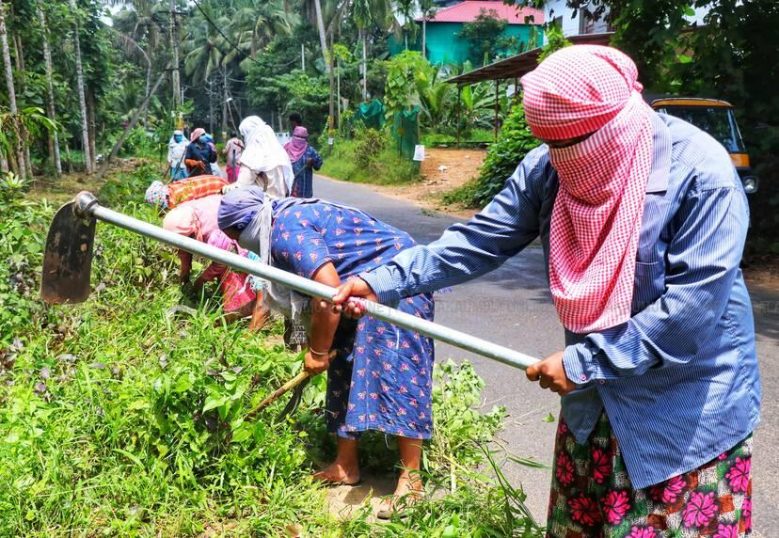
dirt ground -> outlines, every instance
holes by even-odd
[[[441,198],[444,194],[461,186],[477,176],[480,167],[488,152],[484,149],[426,148],[426,154],[420,170],[422,181],[413,184],[398,186],[373,186],[376,191],[388,196],[409,201],[430,210],[442,211],[448,214],[465,218],[471,217],[477,211],[443,206]]]
[[[85,190],[95,193],[113,174],[124,172],[130,172],[144,162],[144,159],[128,158],[126,159],[118,159],[112,162],[106,174],[101,178],[99,173],[88,175],[83,172],[64,173],[60,178],[36,177],[33,182],[31,192],[32,197],[38,194],[55,204],[68,202],[78,193]]]

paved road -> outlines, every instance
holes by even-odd
[[[541,247],[533,245],[499,269],[474,281],[457,287],[450,293],[438,294],[436,300],[436,321],[540,358],[563,348],[563,335],[546,285]],[[469,358],[486,382],[484,406],[504,405],[510,414],[505,429],[500,436],[512,453],[550,464],[555,424],[543,420],[551,413],[556,417],[559,411],[559,399],[550,392],[541,390],[526,381],[522,372],[446,345],[437,345],[437,360]],[[779,392],[779,290],[752,288],[764,391],[763,424],[756,437],[755,456],[755,525],[757,529],[779,528]],[[407,231],[420,242],[426,243],[436,239],[445,228],[458,219],[423,210],[413,204],[376,194],[365,186],[328,180],[318,177],[315,181],[315,194],[321,198],[356,206],[391,224]],[[521,484],[528,495],[528,504],[536,518],[544,520],[549,484],[549,471],[534,470],[508,464],[505,470],[515,484]],[[763,530],[764,537],[777,535]]]

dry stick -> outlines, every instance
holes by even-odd
[[[166,71],[163,71],[159,76],[154,85],[146,96],[144,101],[141,106],[137,109],[130,122],[125,129],[121,136],[114,145],[109,155],[103,164],[98,174],[101,179],[104,176],[108,169],[111,160],[116,157],[122,146],[137,123],[140,117],[145,111],[149,103],[151,98],[156,92],[165,77]]]

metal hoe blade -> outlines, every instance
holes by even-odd
[[[66,204],[58,210],[53,220],[48,233],[44,255],[41,288],[41,295],[44,301],[50,304],[77,303],[85,301],[90,293],[90,279],[96,220],[87,213],[88,205],[84,206],[80,199]]]
[[[307,378],[294,388],[292,395],[287,403],[280,413],[277,415],[276,420],[281,421],[289,415],[297,410],[302,399],[303,393],[311,378]]]

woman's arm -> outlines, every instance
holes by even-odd
[[[340,320],[340,313],[336,313],[326,304],[322,304],[321,298],[313,298],[311,302],[312,314],[311,326],[309,338],[309,349],[305,357],[305,370],[312,374],[317,374],[327,369],[330,361],[329,354],[335,333]],[[328,262],[317,270],[313,277],[315,281],[329,286],[336,287],[340,285],[340,278],[332,262]]]
[[[179,250],[178,254],[180,261],[180,281],[182,284],[190,282],[190,278],[192,266],[192,254],[188,252],[183,250]]]
[[[194,282],[194,287],[196,291],[199,291],[206,283],[222,277],[226,271],[226,266],[215,262],[212,262]]]
[[[309,161],[311,163],[311,167],[315,170],[319,170],[323,165],[323,161],[321,156],[315,149],[311,148],[311,155]]]
[[[235,184],[242,187],[253,185],[256,183],[256,177],[250,168],[246,166],[239,163],[239,168]]]
[[[403,297],[429,292],[468,281],[491,271],[522,250],[538,236],[540,228],[539,215],[548,176],[548,160],[546,151],[543,147],[530,152],[508,180],[503,190],[478,214],[466,223],[453,225],[437,240],[426,246],[416,246],[401,252],[388,263],[360,276],[384,304],[394,305]],[[344,301],[346,293],[339,293],[335,299],[336,304]]]

